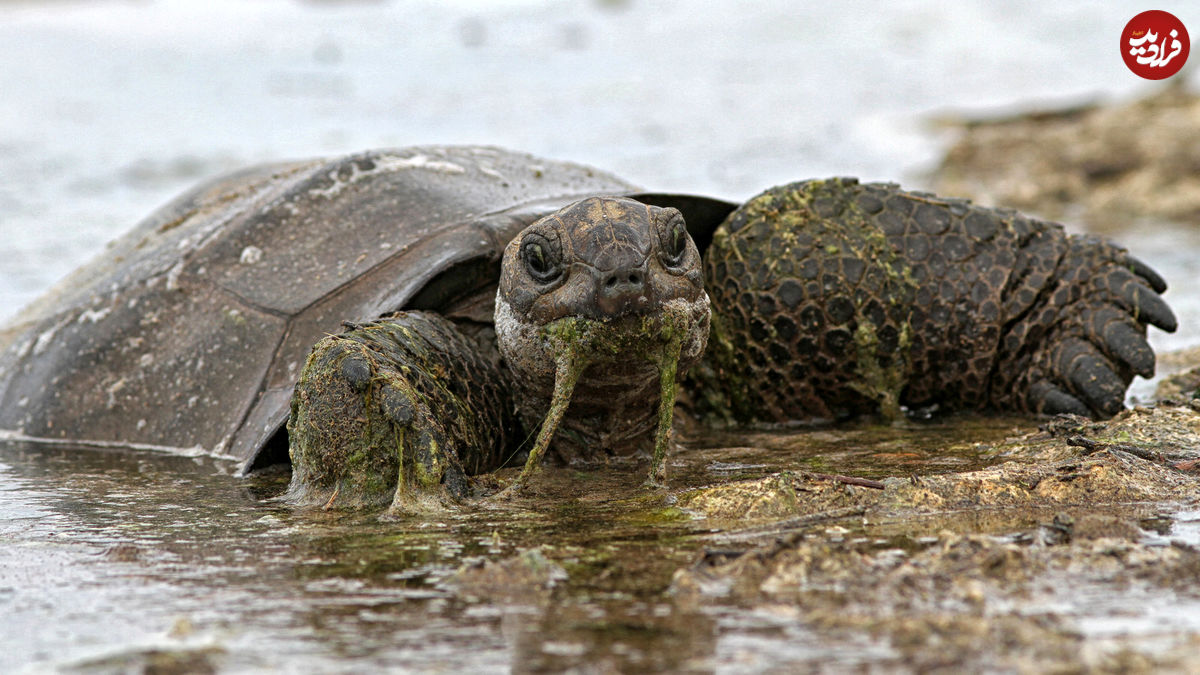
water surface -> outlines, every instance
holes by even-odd
[[[0,608],[9,629],[0,633],[0,671],[63,669],[102,670],[169,661],[237,669],[274,669],[325,672],[391,667],[462,672],[609,664],[617,670],[711,668],[725,658],[720,650],[764,642],[782,655],[834,657],[845,646],[792,645],[788,637],[734,606],[699,609],[678,606],[667,591],[676,570],[689,565],[707,548],[732,544],[712,538],[723,530],[670,509],[670,498],[641,489],[645,463],[551,470],[542,498],[515,505],[476,504],[450,513],[383,523],[373,515],[294,510],[274,499],[286,487],[286,471],[240,479],[232,462],[203,457],[28,445],[8,440],[0,444]],[[931,471],[972,468],[983,463],[972,443],[979,438],[1001,439],[1022,429],[1021,422],[997,418],[963,428],[957,423],[758,434],[753,445],[727,446],[719,436],[677,453],[670,464],[673,488],[757,478],[778,470],[823,468],[832,463],[856,475],[901,474],[923,461],[934,461]],[[567,573],[552,589],[516,586],[510,591],[462,589],[446,582],[456,569],[473,560],[504,560],[538,547]],[[750,534],[733,546],[743,549],[774,534]]]

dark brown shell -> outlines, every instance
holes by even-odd
[[[250,461],[286,420],[293,386],[311,346],[324,335],[340,331],[342,320],[363,321],[413,304],[438,305],[495,283],[499,257],[510,238],[530,221],[582,196],[631,192],[632,186],[610,175],[585,167],[492,148],[424,147],[254,168],[201,186],[157,212],[31,306],[0,337],[0,428],[39,438],[203,449]],[[461,265],[475,265],[472,273],[451,274]]]

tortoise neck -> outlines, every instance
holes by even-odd
[[[571,337],[562,338],[562,325],[547,326],[520,319],[502,297],[497,297],[495,314],[497,341],[506,368],[511,378],[518,415],[528,434],[539,430],[553,396],[557,355],[565,338],[581,340],[588,364],[583,371],[551,447],[551,453],[566,462],[597,461],[606,457],[646,453],[653,447],[662,390],[660,375],[666,352],[674,348],[679,375],[698,360],[706,345],[709,323],[708,297],[704,295],[696,301],[673,301],[655,316],[633,317],[606,322],[572,318]]]

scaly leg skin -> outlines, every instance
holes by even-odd
[[[1120,410],[1131,376],[1153,374],[1154,356],[1144,337],[1147,324],[1173,331],[1177,321],[1159,295],[1166,285],[1155,272],[1120,248],[1094,238],[1067,235],[1059,225],[1025,217],[1010,210],[977,207],[966,201],[903,191],[893,184],[859,184],[850,178],[797,183],[774,188],[742,205],[718,230],[705,257],[705,284],[713,303],[712,333],[706,359],[688,382],[699,413],[734,423],[832,419],[863,413],[899,414],[900,406],[963,409],[989,408],[1044,413],[1069,412],[1105,418]]]
[[[448,321],[431,313],[407,312],[324,339],[315,346],[305,366],[294,395],[288,428],[293,475],[287,498],[295,504],[355,509],[389,504],[393,515],[442,507],[467,495],[469,488],[466,476],[499,467],[514,424],[507,389],[497,366],[479,353],[479,348]]]

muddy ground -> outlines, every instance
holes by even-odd
[[[1188,671],[1200,639],[1200,481],[1193,463],[1200,451],[1200,414],[1189,404],[1134,409],[1109,422],[966,416],[750,433],[681,432],[668,460],[668,490],[643,488],[649,462],[625,460],[598,466],[546,467],[527,497],[513,501],[474,500],[444,513],[380,520],[380,513],[296,508],[281,501],[287,472],[236,478],[231,464],[211,459],[0,443],[0,528],[0,605],[11,629],[0,633],[0,670],[44,672],[345,672],[346,668],[411,672],[647,672]],[[517,475],[514,467],[491,477],[497,485]]]
[[[686,520],[695,552],[691,563],[676,568],[665,591],[675,616],[721,612],[728,607],[769,619],[820,647],[790,650],[778,668],[943,671],[1104,672],[1191,671],[1200,641],[1200,535],[1194,523],[1200,499],[1200,402],[1130,410],[1105,423],[1067,416],[1047,420],[1039,429],[989,441],[950,440],[941,456],[966,458],[969,470],[949,470],[917,447],[871,439],[881,429],[811,431],[786,438],[860,445],[868,452],[845,463],[855,469],[853,477],[800,469],[626,499],[623,522],[636,521],[649,530]],[[557,584],[568,584],[580,552],[547,546],[528,549],[502,560],[479,560],[463,566],[444,583],[458,594],[502,603],[525,597],[551,606]],[[515,507],[535,510],[539,500],[561,500],[580,488],[555,481],[556,470],[533,500]],[[615,568],[636,574],[637,561],[611,562]],[[912,473],[896,475],[907,459]]]

